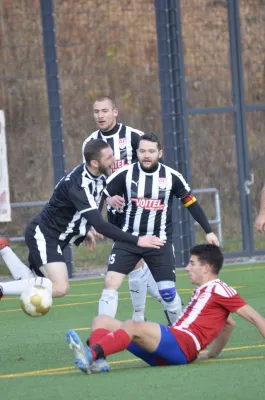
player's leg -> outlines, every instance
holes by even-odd
[[[133,314],[132,319],[138,321],[145,321],[145,316],[146,294],[149,294],[158,301],[161,302],[161,296],[160,296],[157,284],[152,275],[146,263],[142,259],[136,266],[134,270],[128,275],[128,282],[134,311]]]
[[[154,278],[147,264],[145,262],[143,266],[143,271],[145,274],[147,282],[147,293],[160,303],[162,299],[158,289],[157,283]]]
[[[9,236],[5,235],[1,235],[0,238],[0,254],[2,258],[9,270],[15,280],[22,279],[28,279],[34,277],[34,275],[30,269],[23,263],[13,251],[10,247],[10,243]]]
[[[148,265],[157,283],[160,295],[161,295],[163,307],[171,324],[175,323],[179,317],[182,311],[182,306],[180,297],[176,291],[175,284],[175,264],[173,248],[171,243],[166,243],[162,249],[148,250],[144,256],[144,258]]]
[[[20,295],[25,291],[29,289],[33,286],[39,285],[44,287],[48,290],[51,295],[52,293],[52,282],[48,279],[44,277],[36,276],[36,277],[28,279],[14,280],[15,281],[5,282],[0,282],[0,287],[4,296]]]
[[[122,322],[118,320],[104,316],[101,316],[94,319],[92,326],[92,335],[95,335],[89,347],[97,353],[103,350],[104,356],[126,349],[149,364],[154,366],[159,365],[175,365],[186,364],[187,360],[185,355],[180,348],[176,339],[167,326],[161,325],[151,322],[142,322],[130,321]],[[126,335],[129,336],[130,343],[126,348],[125,345],[128,341]]]
[[[115,242],[109,257],[108,266],[108,271],[106,275],[104,283],[104,288],[101,297],[99,301],[99,307],[98,311],[99,315],[108,315],[112,317],[115,317],[117,311],[118,301],[118,291],[126,275],[130,273],[133,268],[132,266],[136,264],[141,258],[141,250],[139,247],[125,243]]]
[[[133,339],[133,341],[127,348],[128,352],[129,351],[137,357],[142,359],[148,364],[152,366],[169,365],[181,365],[189,363],[186,356],[180,347],[178,342],[168,327],[160,324],[160,340],[158,345],[156,349],[152,352],[146,350],[146,345],[145,341],[143,343],[143,339],[145,340],[145,336],[139,338]]]
[[[145,321],[145,310],[147,290],[147,281],[145,272],[143,270],[143,260],[140,260],[133,271],[129,273],[128,278],[128,284],[133,307],[133,314],[132,319],[138,321]]]
[[[25,234],[25,240],[30,252],[29,257],[30,268],[34,270],[37,275],[41,275],[47,278],[52,284],[52,297],[61,297],[67,294],[69,287],[69,281],[67,268],[62,251],[61,243],[48,232],[46,228],[34,221],[31,222],[26,229]]]
[[[142,270],[143,262],[138,262],[135,269],[128,274],[128,283],[132,302],[133,308],[133,319],[138,320],[144,320],[144,312],[146,300],[147,288],[147,282],[145,278]],[[121,229],[123,225],[125,217],[123,213],[119,213],[107,206],[108,211],[107,216],[108,214],[108,221]],[[116,313],[113,313],[110,315],[115,316]],[[122,281],[124,277],[123,275]]]
[[[52,262],[47,264],[40,267],[40,270],[46,278],[48,278],[52,283],[52,296],[55,297],[61,297],[65,296],[68,292],[69,288],[69,280],[67,266],[65,262]]]
[[[98,361],[96,360],[103,360],[110,354],[125,350],[129,345],[134,336],[138,341],[141,337],[141,343],[145,343],[148,352],[156,350],[160,341],[160,329],[158,324],[132,321],[128,321],[124,323],[111,317],[104,315],[94,318],[92,325],[92,333],[89,340],[89,347],[84,346],[81,341],[76,332],[71,330],[67,332],[67,341],[70,347],[74,351],[75,357],[75,367],[84,372],[91,372],[92,365]],[[105,371],[96,371],[100,373]],[[108,365],[106,361],[104,365]]]

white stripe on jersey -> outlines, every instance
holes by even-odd
[[[89,136],[84,142],[82,146],[82,154],[83,162],[85,162],[84,154],[84,150],[86,143],[94,139],[100,138],[106,142],[108,143],[108,139],[112,139],[114,144],[114,147],[113,152],[116,160],[119,161],[121,158],[120,150],[121,150],[120,144],[119,139],[120,141],[120,132],[123,126],[125,127],[126,149],[126,155],[127,163],[130,164],[132,163],[133,155],[133,149],[131,141],[132,141],[132,131],[140,136],[141,136],[145,133],[137,129],[124,125],[121,123],[119,123],[119,130],[112,135],[106,136],[103,135],[100,130],[95,131],[89,135]]]
[[[119,133],[121,129],[122,125],[121,123],[118,130],[114,135],[108,136],[108,138],[113,138],[113,144],[114,148],[113,149],[113,153],[115,157],[116,160],[120,160],[120,152],[119,139],[120,141]],[[103,136],[102,134],[101,136]]]
[[[126,141],[127,160],[128,164],[131,164],[132,162],[133,150],[131,142],[132,138],[131,140],[132,132],[133,132],[137,133],[140,137],[141,136],[145,133],[141,131],[131,127],[127,126],[126,127],[126,131],[125,135],[127,140]]]
[[[47,256],[46,245],[46,241],[44,236],[39,227],[39,225],[38,224],[35,230],[36,233],[35,233],[34,237],[36,241],[40,256],[43,265],[46,265],[47,263]]]
[[[194,322],[201,312],[206,305],[208,301],[212,295],[212,288],[211,286],[211,290],[203,292],[203,297],[202,295],[200,299],[200,295],[202,294],[200,289],[199,288],[197,289],[192,297],[190,302],[186,308],[195,300],[197,301],[195,307],[193,307],[188,315],[183,322],[179,325],[177,327],[181,329],[188,329],[190,325]],[[180,319],[184,312],[185,314],[185,309],[180,317]]]
[[[82,237],[86,236],[86,230],[87,220],[83,217],[81,217],[81,220],[79,230],[79,234],[72,237],[69,243],[72,244],[79,238]]]
[[[72,233],[77,221],[81,218],[81,216],[80,212],[77,211],[74,215],[72,219],[68,224],[66,230],[60,234],[59,239],[59,240],[64,241],[68,235]]]
[[[84,170],[82,174],[82,181],[81,186],[82,186],[84,190],[88,200],[92,207],[88,209],[91,209],[98,208],[102,194],[103,188],[104,188],[103,181],[100,179],[96,179],[98,180],[91,179],[87,176],[87,172],[85,168],[84,166]],[[86,211],[87,210],[82,210],[82,212]],[[90,188],[92,185],[92,189]]]
[[[128,128],[127,126],[125,135],[126,137],[126,146],[127,160],[128,164],[131,164],[132,162],[132,153],[131,136],[131,131],[129,127]]]
[[[129,166],[123,167],[125,168],[120,169],[115,173],[113,175],[121,172],[126,169],[128,169],[128,171],[126,177],[126,186],[128,198],[128,203],[127,210],[125,214],[125,221],[124,226],[122,230],[124,231],[128,231],[130,216],[132,208],[131,195],[131,185],[133,170],[133,168],[130,168],[129,170]],[[112,177],[108,178],[111,179]]]
[[[191,191],[191,188],[190,187],[182,175],[182,174],[175,170],[170,167],[167,167],[167,170],[176,176],[180,179],[184,186],[187,191]]]
[[[214,288],[214,293],[215,293],[222,296],[222,297],[226,297],[228,298],[233,296],[237,294],[237,291],[233,288],[229,286],[225,283],[221,281],[217,282],[216,281],[216,285]]]
[[[155,223],[155,219],[157,212],[156,210],[151,210],[149,214],[147,228],[147,235],[153,235]],[[152,187],[152,199],[158,199],[159,193],[159,186],[153,184]],[[157,171],[153,174],[153,181],[157,181],[158,182],[160,167],[159,167]],[[161,240],[165,240],[161,237],[160,236]]]
[[[137,194],[137,198],[139,199],[144,198],[145,190],[146,174],[140,168],[139,173],[139,179],[137,187],[138,187]],[[139,231],[141,219],[142,214],[144,209],[140,207],[137,207],[137,210],[134,219],[133,228],[133,232],[132,234],[137,236],[139,235]],[[133,171],[133,168],[130,169]]]

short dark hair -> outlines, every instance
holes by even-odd
[[[115,101],[111,96],[105,95],[101,95],[99,96],[95,99],[93,104],[95,104],[95,102],[100,102],[106,100],[108,100],[112,105],[113,110],[115,108],[117,108],[116,102]]]
[[[87,164],[89,165],[92,160],[96,160],[99,161],[101,152],[104,149],[109,147],[108,143],[104,141],[101,139],[96,139],[87,142],[84,149],[84,157],[86,161]]]
[[[223,253],[219,247],[213,244],[202,244],[194,246],[190,250],[190,254],[193,255],[197,256],[199,261],[203,264],[207,263],[208,264],[212,266],[212,272],[217,275],[218,275],[222,267],[224,259]]]
[[[140,141],[144,140],[152,142],[157,143],[158,150],[160,151],[161,149],[161,144],[159,140],[157,135],[154,133],[153,133],[149,132],[151,133],[146,133],[141,136],[140,137],[138,145],[139,148],[139,145]]]

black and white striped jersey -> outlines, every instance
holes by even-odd
[[[82,154],[84,154],[84,148],[87,142],[91,140],[97,139],[101,139],[107,142],[113,150],[114,156],[116,160],[113,169],[114,171],[126,165],[133,163],[137,161],[137,156],[136,151],[138,147],[139,138],[143,133],[143,132],[120,123],[116,125],[116,126],[113,134],[105,133],[100,130],[93,132],[84,142],[82,148]],[[83,155],[83,163],[85,161]]]
[[[117,171],[107,179],[107,185],[104,191],[105,196],[112,196],[118,193],[123,193],[126,205],[124,209],[125,215],[125,221],[122,230],[137,235],[155,235],[163,240],[171,240],[173,228],[172,225],[172,211],[173,195],[181,199],[186,208],[196,201],[196,198],[191,194],[191,190],[188,184],[179,172],[163,164],[159,163],[155,172],[147,173],[142,170],[139,162],[126,166]]]
[[[73,243],[77,243],[83,240],[76,240],[83,238],[86,234],[90,225],[88,225],[87,219],[82,216],[85,212],[98,208],[104,188],[106,184],[106,178],[102,175],[98,177],[91,175],[83,163],[72,170],[58,182],[54,190],[53,195],[40,214],[41,219],[47,227],[59,240]]]

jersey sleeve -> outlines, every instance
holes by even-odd
[[[233,296],[228,298],[219,296],[217,303],[219,304],[230,312],[234,313],[235,312],[240,308],[247,304],[242,297],[237,294],[236,294]]]
[[[88,187],[85,187],[79,186],[72,189],[70,190],[69,195],[71,201],[77,210],[78,212],[83,213],[98,208],[94,197],[91,193]]]
[[[92,133],[92,134],[87,137],[83,143],[82,148],[82,157],[83,163],[86,162],[84,156],[84,151],[86,143],[88,143],[90,141],[95,139],[95,132]]]
[[[132,155],[132,163],[134,163],[138,161],[137,152],[138,147],[139,143],[140,135],[141,137],[144,133],[140,131],[132,131],[131,137]]]
[[[235,289],[229,286],[223,282],[220,282],[215,288],[214,290],[215,302],[219,305],[226,309],[230,312],[235,312],[240,308],[247,304],[243,298],[239,295],[237,293]]]
[[[182,175],[176,171],[175,170],[173,174],[172,172],[172,191],[175,196],[181,200],[184,206],[187,207],[194,203],[196,200],[195,196],[191,193],[191,189],[190,187]]]

